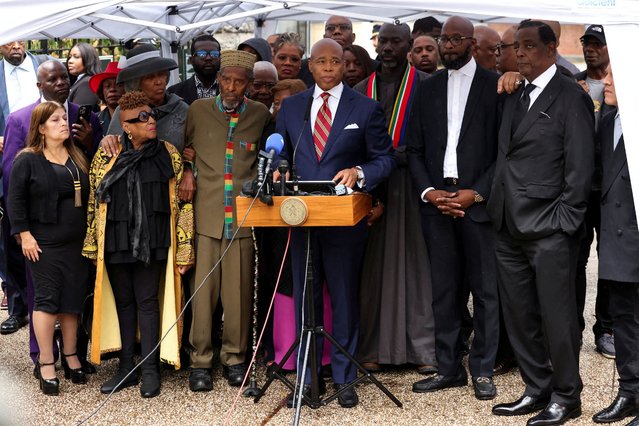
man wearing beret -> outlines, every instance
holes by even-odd
[[[236,218],[234,200],[239,193],[243,182],[253,179],[256,174],[258,147],[264,131],[270,121],[270,113],[263,104],[249,100],[244,95],[252,79],[255,55],[244,51],[228,50],[222,52],[220,70],[217,77],[220,93],[217,97],[195,100],[188,109],[185,127],[185,146],[193,148],[197,154],[193,167],[197,172],[197,188],[194,199],[194,208],[196,227],[196,254],[197,260],[194,279],[191,284],[193,318],[190,339],[192,347],[189,386],[193,392],[212,390],[211,370],[213,362],[212,335],[214,314],[220,295],[224,313],[224,324],[220,359],[224,369],[224,375],[230,386],[240,386],[246,373],[245,358],[247,348],[252,296],[253,263],[254,255],[250,228],[236,229],[241,218]],[[209,273],[225,251],[224,257],[213,273]]]

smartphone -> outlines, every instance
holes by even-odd
[[[91,105],[81,105],[79,108],[78,116],[76,122],[78,124],[82,124],[80,118],[84,118],[88,124],[90,122],[92,107]]]

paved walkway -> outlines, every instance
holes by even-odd
[[[323,425],[389,425],[510,425],[525,424],[527,417],[501,418],[491,415],[492,404],[514,400],[522,394],[523,386],[518,371],[495,378],[499,396],[493,401],[479,401],[474,398],[471,386],[449,390],[433,394],[416,394],[411,391],[412,383],[423,377],[410,370],[396,371],[379,374],[378,378],[404,403],[404,409],[397,408],[374,385],[366,383],[359,386],[360,405],[353,409],[341,409],[335,401],[318,410],[302,409],[302,424]],[[0,336],[0,425],[73,425],[90,415],[107,398],[99,392],[99,385],[115,371],[117,361],[109,361],[102,364],[97,375],[90,376],[88,385],[75,385],[63,379],[62,370],[57,375],[62,380],[60,397],[48,397],[41,394],[32,373],[33,367],[28,357],[28,329],[23,329],[12,335]],[[214,377],[214,390],[209,393],[192,393],[188,390],[187,371],[163,372],[162,392],[160,396],[149,400],[142,400],[136,387],[130,388],[114,395],[86,425],[202,425],[223,424],[228,409],[232,406],[237,389],[228,387],[218,367]],[[594,275],[596,264],[594,260],[589,267],[589,283],[586,316],[587,323],[581,359],[581,372],[584,383],[583,400],[583,416],[569,425],[592,424],[591,417],[595,412],[609,404],[616,394],[616,380],[613,361],[605,359],[595,352],[591,329],[594,313]],[[286,389],[276,382],[259,404],[241,396],[228,425],[291,424],[294,412],[285,407]],[[2,311],[0,321],[5,319],[7,311]],[[261,370],[260,385],[265,381]]]

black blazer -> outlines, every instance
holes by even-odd
[[[198,95],[194,76],[192,76],[184,81],[173,85],[167,88],[167,93],[173,93],[179,96],[190,106],[194,101],[198,99]]]
[[[506,221],[511,235],[519,239],[537,239],[562,231],[571,235],[576,232],[584,220],[594,167],[594,127],[593,104],[590,97],[574,80],[563,75],[559,69],[532,105],[511,138],[511,127],[514,110],[523,90],[523,86],[516,92],[505,99],[503,115],[499,132],[499,146],[494,180],[488,205],[488,211],[495,226],[499,231]]]
[[[599,278],[615,281],[639,283],[639,232],[623,136],[613,151],[614,120],[617,110],[611,107],[607,114],[602,117],[597,136],[601,143],[603,176],[602,185],[601,208],[601,225],[599,239]]]
[[[460,189],[473,189],[485,198],[489,200],[497,149],[497,135],[500,97],[497,93],[498,75],[478,66],[474,75],[464,113],[457,149],[457,162]],[[444,157],[447,144],[447,89],[448,71],[443,69],[421,82],[415,94],[416,98],[412,105],[407,136],[408,145],[407,150],[410,170],[419,197],[427,187],[443,189],[443,171]],[[486,222],[490,220],[485,209],[485,203],[474,204],[466,210],[468,215],[474,222]],[[421,210],[423,214],[432,215],[441,214],[438,209],[431,204],[421,202]]]
[[[21,153],[15,159],[11,173],[9,186],[8,205],[12,236],[13,235],[30,229],[29,222],[34,221],[53,224],[58,223],[58,179],[53,167],[43,155],[32,153]],[[82,206],[86,209],[89,196],[89,183],[88,176],[79,169],[82,192]],[[78,226],[86,226],[86,224],[78,224]]]

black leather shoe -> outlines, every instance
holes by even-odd
[[[571,407],[562,405],[555,402],[550,402],[543,411],[528,420],[527,426],[539,426],[560,425],[573,418],[578,418],[581,414],[581,404]]]
[[[97,370],[95,366],[85,359],[81,359],[80,361],[82,366],[82,371],[86,374],[96,374]]]
[[[54,366],[56,362],[46,363],[42,363],[38,361],[37,367],[38,369],[38,375],[40,387],[41,391],[46,395],[59,395],[59,387],[60,383],[57,377],[50,379],[45,379],[43,378],[40,370],[42,366]]]
[[[356,392],[354,387],[348,387],[341,392],[338,396],[338,402],[341,407],[346,408],[352,408],[356,406],[359,401],[358,396]],[[333,384],[335,391],[338,391],[343,388],[347,386],[346,384]]]
[[[479,400],[490,400],[495,398],[497,393],[492,377],[473,377],[472,381],[474,389],[475,397]]]
[[[319,396],[326,394],[326,388],[325,381],[321,378],[319,378]],[[310,399],[311,397],[311,385],[306,383],[303,387],[303,395]],[[288,397],[287,402],[287,408],[293,408],[294,404],[294,394],[295,393],[291,392]],[[306,403],[303,398],[301,403],[306,406]]]
[[[512,357],[502,358],[497,360],[494,367],[493,372],[493,377],[505,374],[517,368],[517,364],[516,360]]]
[[[244,363],[240,363],[232,366],[223,366],[223,377],[227,379],[229,386],[237,387],[241,385],[243,381],[247,371],[246,365]]]
[[[142,383],[140,389],[141,396],[144,398],[152,398],[160,394],[160,373],[155,370],[142,371]]]
[[[11,334],[17,331],[24,326],[26,326],[29,322],[27,317],[16,316],[11,314],[7,319],[0,324],[0,334],[4,335]]]
[[[198,392],[211,391],[213,388],[212,381],[210,373],[208,369],[198,368],[192,368],[189,377],[189,386],[190,390],[194,392]]]
[[[466,372],[463,368],[460,368],[455,376],[446,376],[438,374],[435,375],[414,383],[413,386],[413,392],[419,393],[432,392],[448,388],[467,386],[468,380]]]
[[[493,414],[501,416],[517,416],[529,414],[540,410],[547,406],[550,398],[536,397],[524,395],[519,399],[511,403],[504,403],[495,405],[492,409]]]
[[[110,379],[103,383],[99,391],[104,394],[109,394],[112,392],[118,392],[123,389],[129,387],[137,385],[138,381],[136,372],[133,372],[126,377],[129,372],[132,371],[128,368],[119,368],[117,372]],[[119,384],[125,377],[127,378],[120,384]]]
[[[68,354],[63,353],[61,359],[62,366],[64,371],[64,375],[65,379],[70,380],[75,384],[87,384],[87,379],[86,375],[81,367],[74,369],[70,368],[66,359],[66,358],[74,356],[78,357],[76,353]]]
[[[637,417],[636,417],[626,425],[624,426],[639,426],[639,416]]]
[[[619,421],[627,417],[639,414],[639,405],[636,403],[635,398],[630,398],[618,395],[612,403],[612,404],[594,415],[592,419],[595,423],[610,423]]]

